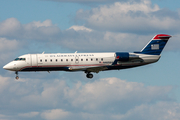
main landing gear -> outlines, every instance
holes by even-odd
[[[86,77],[91,79],[92,77],[93,79],[93,74],[89,73],[87,73]]]
[[[18,72],[18,71],[15,72],[16,76],[15,79],[18,80],[19,79]]]

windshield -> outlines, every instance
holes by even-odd
[[[13,61],[25,61],[27,59],[23,58],[17,58]]]

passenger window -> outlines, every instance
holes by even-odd
[[[63,61],[63,59],[60,60]]]
[[[103,61],[103,58],[101,58],[101,61]]]
[[[91,60],[92,61],[93,61],[92,57]]]
[[[70,60],[73,61],[73,59]]]
[[[52,58],[50,61],[52,62]]]
[[[42,59],[39,61],[42,62]]]
[[[88,61],[88,59],[85,60]]]
[[[96,61],[98,61],[98,58],[96,58]]]
[[[45,59],[45,62],[47,62],[47,59]]]
[[[83,61],[83,59],[80,60]]]
[[[65,60],[68,61],[68,59]]]
[[[56,58],[56,63],[58,61]]]

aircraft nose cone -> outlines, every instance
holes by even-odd
[[[13,70],[13,65],[9,63],[10,64],[7,64],[2,68],[8,70]]]
[[[8,70],[10,69],[8,68],[10,68],[8,64],[7,64],[2,68]]]

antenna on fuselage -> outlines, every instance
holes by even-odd
[[[78,51],[74,52],[77,53],[77,52]]]
[[[44,54],[46,52],[41,53]]]

